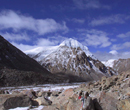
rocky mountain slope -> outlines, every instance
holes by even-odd
[[[7,68],[22,70],[27,71],[43,72],[41,73],[45,74],[43,73],[48,74],[49,74],[49,72],[36,62],[36,61],[29,57],[21,51],[15,47],[6,40],[1,36],[0,37],[0,68],[8,67]]]
[[[126,59],[122,59],[114,60],[116,59],[111,59],[107,61],[104,61],[102,62],[103,64],[112,68],[119,73],[124,73],[130,71],[130,58]]]
[[[119,72],[120,73],[130,72],[130,58],[126,59],[121,59],[114,61],[113,69]]]
[[[43,67],[47,68],[47,70],[53,73],[61,73],[70,74],[76,76],[78,76],[86,80],[95,80],[100,79],[100,77],[105,75],[106,76],[110,76],[117,73],[110,68],[108,68],[93,56],[91,52],[89,51],[87,47],[82,45],[82,44],[75,40],[70,38],[62,42],[59,46],[54,47],[53,46],[54,50],[50,52],[41,51],[36,54],[29,54],[29,51],[27,51],[26,51],[29,55],[30,56],[39,62]],[[31,52],[35,53],[37,53],[32,51],[37,49],[32,49],[34,50],[30,50]],[[49,54],[46,54],[47,53]],[[43,56],[45,57],[42,57]]]
[[[18,49],[11,44],[1,36],[0,37],[0,86],[13,86],[28,85],[35,84],[52,83],[57,83],[61,81],[64,82],[64,81],[65,80],[60,77],[56,76],[52,74],[33,59],[28,56]]]

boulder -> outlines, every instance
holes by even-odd
[[[20,95],[12,95],[8,94],[10,95],[2,94],[4,95],[0,95],[0,106],[3,106],[4,109],[9,109],[19,107],[26,107],[32,105],[32,101],[28,96]]]
[[[47,106],[52,104],[52,100],[51,102],[48,98],[43,97],[39,97],[33,100],[39,103],[37,104],[39,105],[43,105]]]
[[[76,100],[76,99],[77,98],[73,97],[69,99],[68,102],[66,110],[80,110],[82,105],[82,102],[80,100]]]
[[[66,110],[64,109],[60,106],[55,104],[56,105],[46,106],[41,110]]]
[[[52,99],[54,105],[55,104],[59,104],[63,105],[68,102],[68,98],[69,100],[70,96],[71,98],[74,93],[74,91],[71,87],[70,89],[68,89],[64,91],[57,97],[53,100]]]
[[[113,94],[109,95],[111,94],[108,95],[108,93],[106,93],[103,91],[100,96],[99,99],[99,104],[100,104],[102,109],[105,110],[117,110],[117,106],[116,105],[118,101],[118,100],[111,96]]]
[[[34,90],[25,90],[21,92],[23,95],[27,95],[29,97],[33,99],[37,98],[36,93]]]
[[[88,97],[84,99],[83,110],[95,110],[92,98],[88,96]]]

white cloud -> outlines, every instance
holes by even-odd
[[[94,30],[95,29],[91,30],[86,30],[86,32],[85,33],[81,33],[83,37],[84,41],[84,45],[85,44],[89,46],[91,46],[98,47],[96,46],[103,47],[107,47],[111,45],[111,42],[109,40],[109,38],[108,38],[106,33],[102,31]]]
[[[17,34],[19,33],[10,33],[6,32],[4,33],[0,32],[0,36],[1,34],[6,40],[17,41],[23,41],[21,40],[29,41],[30,39],[28,35],[26,35],[28,34],[24,32],[22,33]]]
[[[130,37],[130,30],[129,32],[122,34],[117,35],[117,37],[122,38]]]
[[[77,8],[82,9],[100,9],[98,8],[110,9],[110,6],[102,4],[97,0],[73,0],[73,1]]]
[[[47,38],[56,45],[58,45],[62,42],[68,38],[60,35],[54,35],[56,36],[51,36]]]
[[[82,19],[73,18],[72,20],[73,22],[82,24],[86,21],[83,19]]]
[[[39,46],[52,46],[56,44],[54,42],[49,40],[50,39],[41,38],[37,40],[36,45]]]
[[[115,50],[110,50],[112,51],[108,52],[114,55],[117,55],[119,53]]]
[[[20,43],[22,44],[19,44],[15,42],[11,42],[11,44],[12,44],[16,47],[22,51],[24,51],[32,49],[38,47],[35,45],[33,46],[24,44]]]
[[[125,23],[126,20],[130,19],[130,16],[129,16],[118,14],[109,16],[103,17],[101,17],[97,19],[92,20],[89,24],[89,25],[94,26],[103,25],[108,24],[112,24],[116,23],[121,24]]]
[[[115,44],[110,48],[113,50],[119,50],[126,49],[130,48],[130,42],[126,42],[122,44]]]
[[[36,19],[30,16],[26,16],[11,10],[6,10],[1,12],[0,13],[0,30],[9,29],[11,28],[12,29],[17,32],[18,31],[24,29],[30,30],[35,32],[39,34],[39,35],[43,35],[47,33],[50,33],[58,31],[67,31],[68,29],[65,22],[61,23],[61,24],[56,22],[54,19],[48,19],[50,18],[44,19]]]
[[[20,44],[15,42],[11,42],[12,44],[18,48],[23,51],[29,50],[34,48],[44,46],[42,47],[46,46],[44,47],[49,46],[54,46],[58,45],[63,41],[68,38],[65,37],[60,35],[55,35],[57,36],[52,36],[45,38],[37,38],[37,39],[34,43],[33,41],[34,45],[29,45],[20,43]]]

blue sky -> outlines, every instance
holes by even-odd
[[[120,58],[128,58],[130,55],[130,5],[129,7],[130,1],[128,0],[0,0],[0,34],[4,37],[9,41],[19,48],[24,51],[39,46],[52,46],[60,44],[64,40],[68,38],[73,38],[77,40],[88,47],[90,51],[96,55],[99,59],[104,60],[117,57]]]

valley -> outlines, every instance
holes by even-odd
[[[60,110],[78,110],[82,104],[80,100],[78,100],[78,96],[80,91],[89,93],[89,96],[92,101],[88,102],[88,107],[93,107],[89,110],[126,110],[129,106],[124,103],[130,103],[129,99],[130,93],[129,95],[130,85],[130,59],[111,59],[107,61],[100,61],[90,52],[88,48],[77,41],[71,38],[64,41],[58,46],[44,47],[39,47],[23,52],[14,46],[1,36],[0,37],[0,110],[7,110],[5,109],[14,110],[56,110],[57,108]],[[122,109],[123,105],[126,109]],[[114,101],[117,103],[113,104],[113,102]]]

